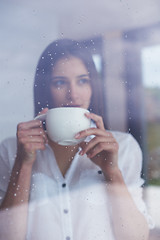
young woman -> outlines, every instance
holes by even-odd
[[[101,107],[99,103],[100,96],[98,84],[98,75],[90,53],[83,44],[70,40],[57,40],[49,45],[41,55],[35,74],[34,95],[35,115],[45,113],[51,108],[71,106],[89,109],[90,113],[85,116],[94,121],[93,126],[85,131],[76,134],[75,138],[87,137],[88,141],[75,146],[62,146],[50,140],[41,121],[37,120],[20,123],[17,128],[17,144],[14,138],[7,140],[0,146],[0,186],[1,208],[1,239],[32,240],[54,239],[59,240],[91,240],[96,239],[105,240],[145,240],[148,236],[148,226],[152,226],[143,201],[141,185],[144,183],[140,176],[142,161],[141,151],[135,139],[129,134],[109,131],[105,129],[101,113]]]

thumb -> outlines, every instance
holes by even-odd
[[[48,110],[48,108],[44,108],[34,119],[35,120],[39,120],[44,121],[45,119],[46,114]]]
[[[41,115],[47,113],[47,112],[49,109],[48,108],[44,108],[38,115]]]

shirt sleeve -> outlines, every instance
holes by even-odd
[[[8,139],[3,141],[0,145],[0,205],[1,203],[2,202],[7,190],[10,177],[10,176],[14,162],[16,154],[16,139],[11,138],[13,139]]]
[[[146,205],[143,198],[143,189],[142,185],[144,184],[144,180],[141,178],[142,164],[142,152],[138,143],[135,139],[131,134],[126,134],[126,137],[125,144],[122,144],[122,148],[120,148],[119,158],[120,160],[120,169],[121,169],[124,180],[133,199],[138,209],[145,217],[148,223],[149,228],[151,229],[154,227],[154,223],[151,217],[148,213]]]

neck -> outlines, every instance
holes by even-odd
[[[49,139],[49,144],[52,149],[54,152],[54,153],[56,160],[58,166],[63,176],[65,176],[65,174],[70,166],[73,159],[75,155],[78,150],[79,145],[71,146],[63,146],[58,144],[54,142]]]

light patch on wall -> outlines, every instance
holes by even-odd
[[[96,54],[93,55],[93,60],[95,64],[97,71],[100,73],[102,69],[102,64],[100,55]]]
[[[152,88],[159,87],[160,89],[160,45],[156,45],[156,46],[147,47],[142,49],[141,55],[142,65],[143,83],[145,87],[149,87]]]

